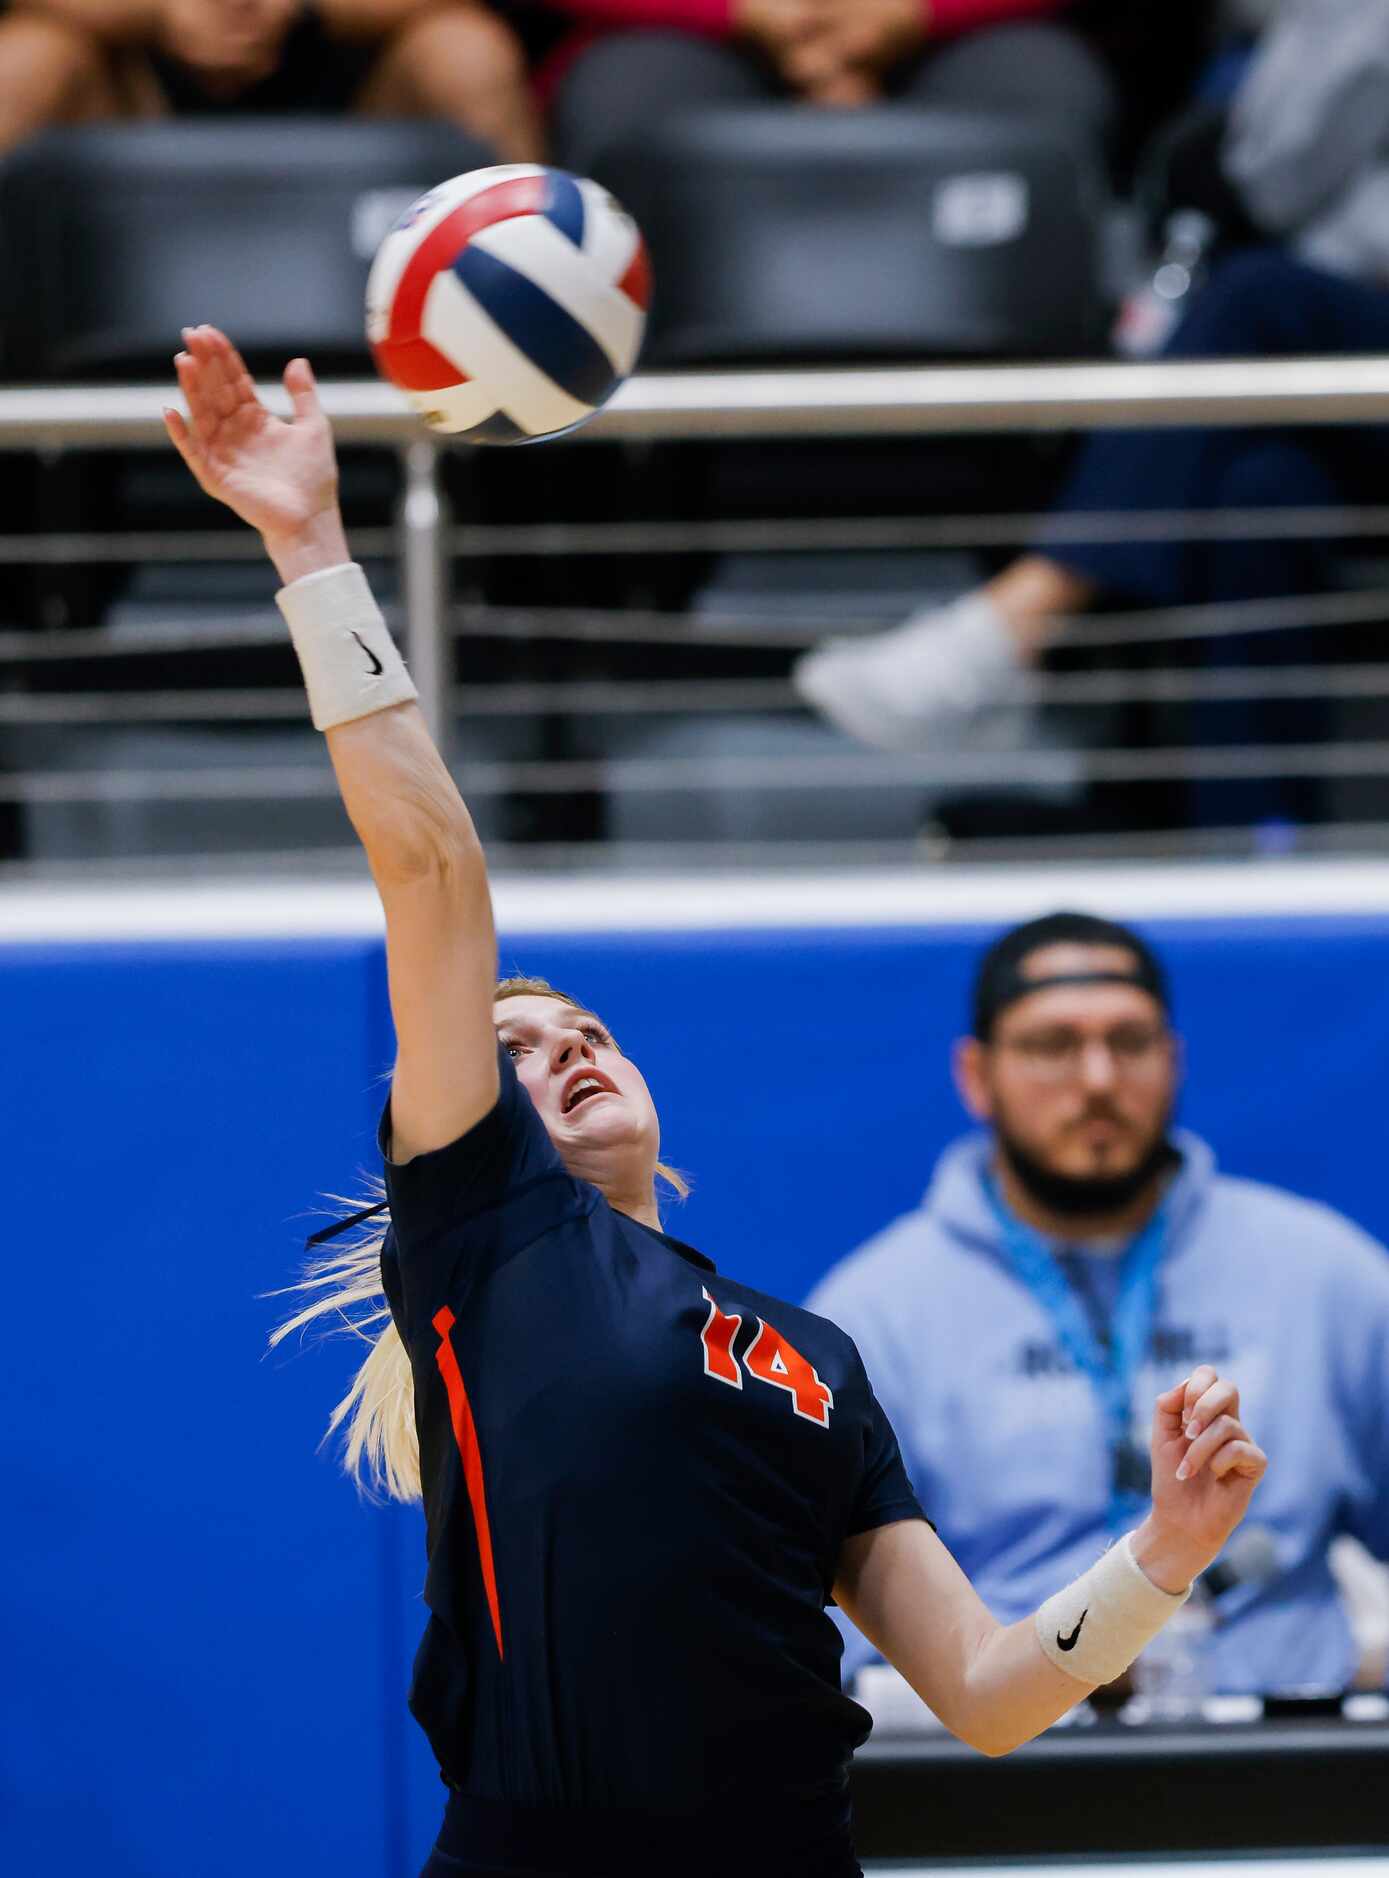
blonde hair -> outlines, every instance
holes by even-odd
[[[355,1336],[370,1346],[348,1389],[332,1411],[323,1440],[328,1442],[343,1428],[342,1467],[366,1497],[418,1502],[422,1497],[413,1379],[409,1356],[392,1319],[381,1280],[381,1254],[388,1228],[364,1222],[340,1245],[307,1263],[302,1277],[282,1293],[305,1295],[308,1301],[270,1334],[271,1348],[311,1325],[327,1334]],[[550,997],[584,1010],[584,1006],[541,979],[515,975],[500,981],[493,996],[496,1002],[519,996]],[[677,1170],[658,1161],[655,1175],[682,1200],[689,1194],[689,1184]],[[378,1178],[366,1183],[370,1202],[384,1202],[385,1188]],[[360,1201],[342,1201],[347,1218],[361,1206]]]

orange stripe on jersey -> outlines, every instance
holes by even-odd
[[[470,1404],[449,1335],[456,1320],[451,1310],[444,1306],[433,1318],[433,1325],[441,1340],[435,1355],[448,1395],[453,1431],[462,1462],[466,1486],[473,1513],[481,1570],[499,1657],[504,1658],[503,1643],[496,1578],[485,1495],[482,1459]]]

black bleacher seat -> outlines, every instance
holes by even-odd
[[[182,324],[210,321],[228,330],[254,370],[273,380],[289,357],[306,352],[321,375],[372,373],[364,326],[364,289],[374,247],[411,199],[448,177],[495,160],[489,148],[443,122],[294,118],[181,120],[52,130],[13,152],[0,172],[0,321],[8,335],[4,366],[11,380],[54,382],[157,380],[173,388],[172,356]],[[118,529],[235,524],[209,506],[169,451],[68,455],[39,469],[35,504],[39,527]],[[44,623],[97,621],[128,578],[118,566],[39,569],[19,581],[21,610]],[[344,498],[354,501],[354,465],[344,460]],[[189,568],[189,599],[197,599],[198,570]],[[381,511],[358,519],[388,520],[393,495]]]
[[[8,201],[6,182],[12,160],[9,155],[0,155],[0,385],[17,376],[11,360],[16,336],[15,329],[16,312],[22,291],[20,283],[20,258],[14,246],[14,230],[6,212]]]
[[[1095,351],[1103,326],[1098,257],[1106,187],[1095,161],[1063,131],[1016,114],[929,111],[892,105],[840,113],[768,107],[706,109],[678,115],[639,143],[605,152],[602,177],[643,226],[652,254],[657,293],[646,361],[655,364],[981,356],[1030,358],[1085,355]]]
[[[896,106],[837,113],[773,106],[684,112],[636,145],[605,150],[601,177],[645,229],[656,284],[646,364],[672,366],[1091,356],[1099,350],[1107,318],[1099,263],[1108,189],[1095,159],[1060,130],[1013,114],[939,112]],[[1051,443],[951,438],[709,446],[688,495],[696,513],[857,512],[1034,506]],[[835,793],[719,788],[719,764],[729,757],[827,754],[843,744],[821,724],[746,714],[675,721],[629,719],[576,730],[579,754],[626,755],[652,761],[697,756],[707,764],[711,786],[680,799],[633,797],[611,805],[608,828],[618,839],[647,840],[663,822],[674,839],[867,838],[902,843],[922,815],[920,791],[879,788]],[[838,623],[823,573],[780,555],[763,574],[726,559],[712,567],[694,609],[718,603],[754,617],[778,602],[792,618]],[[842,595],[843,626],[869,618],[856,593]],[[915,567],[920,597],[934,586],[929,568]],[[1068,801],[1073,784],[1068,774],[1056,786]]]
[[[395,214],[416,194],[450,176],[495,160],[488,148],[445,123],[406,121],[229,118],[54,130],[15,151],[0,175],[0,224],[5,228],[8,376],[60,380],[166,375],[180,324],[213,321],[231,332],[254,365],[310,351],[320,372],[370,370],[363,330],[363,295],[371,254]]]

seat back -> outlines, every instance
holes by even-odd
[[[0,178],[0,218],[8,258],[8,369],[11,376],[60,379],[166,374],[181,324],[211,321],[230,331],[253,364],[279,365],[296,351],[310,351],[322,371],[361,371],[371,366],[363,330],[365,281],[374,247],[412,197],[447,177],[495,160],[487,147],[441,123],[268,118],[125,124],[48,132],[14,152]]]
[[[13,245],[14,231],[6,216],[7,198],[6,181],[10,167],[10,157],[0,154],[0,384],[17,377],[17,360],[15,354],[17,314],[21,291],[18,282],[18,258]]]
[[[1105,189],[1095,159],[1061,130],[1019,115],[933,111],[894,105],[841,113],[776,106],[703,109],[678,116],[639,142],[605,152],[602,178],[643,226],[653,258],[655,300],[648,363],[800,361],[871,357],[1064,356],[1092,353],[1102,330],[1099,248]]]

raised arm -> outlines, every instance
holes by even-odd
[[[1215,1559],[1244,1513],[1268,1462],[1239,1421],[1238,1391],[1207,1366],[1157,1399],[1152,1442],[1154,1501],[1150,1516],[1080,1579],[1021,1622],[1005,1627],[994,1619],[942,1542],[920,1520],[888,1525],[850,1539],[840,1563],[835,1600],[951,1731],[986,1755],[1004,1755],[1050,1726],[1096,1687],[1118,1676],[1184,1600],[1192,1581]]]
[[[283,373],[295,416],[287,423],[264,409],[240,355],[222,333],[206,325],[187,329],[175,365],[190,417],[166,410],[167,432],[200,486],[259,532],[284,585],[280,596],[305,670],[316,723],[325,730],[345,809],[362,843],[385,911],[390,995],[399,1051],[392,1086],[392,1159],[402,1161],[455,1140],[492,1107],[499,1093],[492,1011],[496,947],[484,857],[471,818],[427,731],[410,683],[348,550],[337,494],[337,470],[331,434],[307,360],[294,360]]]

